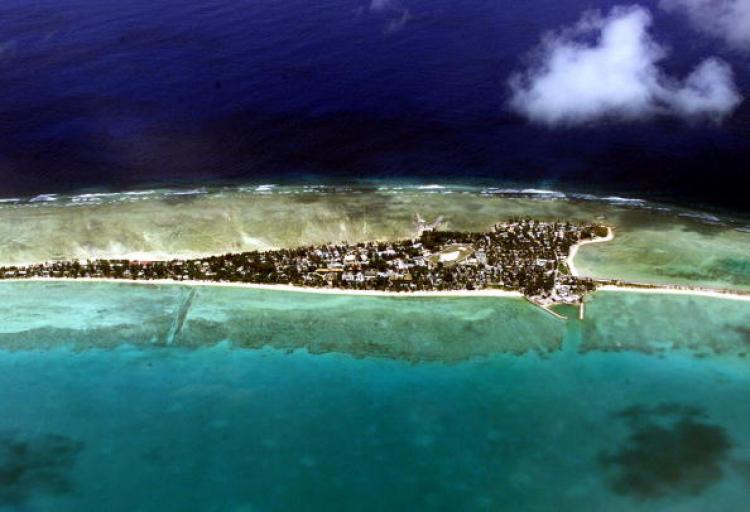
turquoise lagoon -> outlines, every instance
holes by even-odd
[[[592,296],[585,321],[560,321],[519,299],[441,299],[347,297],[221,288],[75,283],[0,283],[0,510],[223,511],[320,510],[500,510],[643,511],[744,510],[750,499],[750,303],[731,300],[605,292]]]

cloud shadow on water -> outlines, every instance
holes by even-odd
[[[62,495],[70,493],[73,489],[70,477],[78,456],[84,447],[83,443],[63,436],[50,434],[32,437],[5,434],[0,434],[0,507],[9,506],[20,506],[35,495],[44,494]]]
[[[641,500],[655,499],[670,494],[698,495],[723,477],[722,464],[727,461],[733,445],[724,428],[708,422],[703,411],[693,407],[670,403],[654,407],[634,406],[617,413],[616,418],[626,423],[630,432],[623,444],[614,452],[605,451],[600,454],[600,463],[608,471],[611,489],[618,494]]]

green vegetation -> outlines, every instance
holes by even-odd
[[[25,267],[0,267],[0,278],[99,278],[141,280],[207,281],[294,285],[299,286],[404,292],[415,291],[470,290],[494,287],[520,291],[530,297],[553,301],[576,302],[583,293],[593,288],[593,282],[572,277],[565,262],[571,246],[579,241],[607,231],[607,227],[554,222],[543,222],[518,218],[494,225],[488,232],[474,232],[423,230],[419,238],[388,242],[369,242],[332,244],[266,251],[231,253],[196,259],[161,261],[99,260],[53,262]]]

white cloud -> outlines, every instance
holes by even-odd
[[[733,82],[732,71],[728,64],[715,58],[711,58],[702,62],[687,78],[684,83],[667,92],[672,95],[669,100],[674,111],[684,117],[705,117],[720,121],[722,117],[730,113],[741,101]]]
[[[695,27],[712,36],[724,39],[729,46],[742,50],[750,51],[750,0],[660,0],[660,6],[667,11],[680,11],[685,13]]]
[[[530,68],[524,72],[513,75],[509,81],[512,93],[509,106],[532,121],[552,125],[583,124],[610,118],[627,121],[644,119],[659,115],[670,115],[690,119],[707,119],[718,122],[733,111],[741,101],[733,82],[731,69],[728,64],[713,58],[703,62],[683,81],[668,77],[657,65],[666,55],[666,50],[653,40],[648,31],[652,21],[649,10],[638,6],[614,8],[607,16],[589,12],[573,27],[545,37]]]

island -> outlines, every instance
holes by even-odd
[[[519,292],[538,305],[547,306],[558,303],[579,304],[585,294],[596,287],[593,280],[576,276],[569,266],[569,258],[579,244],[606,239],[612,232],[603,225],[515,218],[494,225],[484,232],[440,230],[441,220],[429,224],[417,215],[417,231],[414,237],[402,240],[316,245],[296,248],[223,254],[193,259],[175,259],[168,261],[151,261],[112,259],[57,261],[25,266],[0,267],[0,279],[113,279],[117,280],[240,283],[348,290],[368,290],[384,292],[435,292],[497,290]]]

